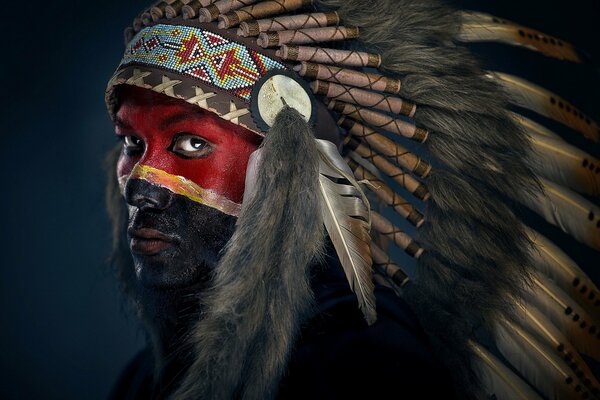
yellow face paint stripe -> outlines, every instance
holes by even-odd
[[[170,174],[162,170],[144,165],[136,165],[130,175],[120,177],[119,180],[122,194],[124,191],[125,185],[128,179],[141,179],[155,185],[166,189],[176,194],[181,195],[193,201],[216,209],[226,214],[234,216],[238,216],[241,209],[241,204],[236,203],[221,195],[209,189],[205,189],[185,177]]]

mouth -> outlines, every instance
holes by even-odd
[[[130,238],[130,248],[133,254],[149,256],[157,254],[169,248],[175,244],[176,238],[170,235],[168,235],[155,229],[147,228],[143,228],[137,229],[131,228],[127,230]]]

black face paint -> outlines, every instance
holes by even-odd
[[[143,180],[132,179],[126,185],[125,196],[129,209],[128,239],[134,262],[137,280],[145,287],[168,289],[183,288],[205,282],[218,262],[220,252],[232,235],[235,228],[236,218],[176,194]]]

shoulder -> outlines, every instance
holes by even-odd
[[[441,365],[431,349],[425,335],[414,314],[407,304],[390,290],[381,287],[376,290],[378,321],[371,326],[367,325],[360,312],[354,295],[347,290],[347,284],[340,283],[317,289],[318,313],[303,329],[281,387],[279,398],[345,399],[366,396],[370,398],[382,398],[394,393],[423,398],[442,396],[452,398],[453,391],[448,373]]]

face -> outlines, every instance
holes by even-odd
[[[123,149],[118,162],[117,173],[129,211],[128,237],[138,279],[144,286],[160,288],[179,288],[192,286],[202,282],[218,260],[220,251],[232,235],[244,190],[245,171],[250,154],[257,148],[260,139],[257,135],[244,128],[224,120],[200,107],[141,88],[125,86],[119,93],[120,107],[117,113],[115,127],[117,136],[123,141]]]

